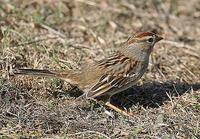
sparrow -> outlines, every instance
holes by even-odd
[[[136,84],[137,82],[143,75],[146,71],[148,67],[150,54],[151,54],[155,44],[164,38],[152,32],[141,32],[135,34],[128,38],[128,40],[119,46],[121,47],[116,48],[115,52],[111,55],[103,59],[92,64],[87,64],[83,65],[81,69],[76,71],[72,70],[58,71],[38,69],[13,69],[12,74],[17,75],[32,75],[48,77],[58,78],[67,82],[77,87],[85,93],[80,97],[95,99],[102,96],[106,96],[107,99],[105,105],[118,112],[129,117],[131,114],[125,111],[118,108],[110,103],[110,98],[115,94],[120,93]]]

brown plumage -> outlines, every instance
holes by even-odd
[[[88,98],[94,98],[106,95],[110,97],[115,94],[121,92],[134,85],[142,76],[145,72],[148,66],[149,61],[149,57],[153,49],[154,44],[163,38],[151,32],[145,32],[141,33],[135,35],[131,37],[119,48],[118,48],[114,54],[102,60],[101,60],[94,64],[86,66],[83,66],[82,70],[78,71],[67,70],[63,72],[58,72],[46,70],[32,69],[17,69],[13,70],[13,74],[33,75],[42,76],[46,76],[50,77],[59,78],[68,82],[78,87],[85,92],[84,96]],[[114,106],[110,104],[108,98],[108,103],[105,104],[114,109],[119,112],[119,111],[126,115],[129,115],[125,112],[120,110]]]

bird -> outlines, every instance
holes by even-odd
[[[94,63],[90,64],[84,64],[80,70],[70,70],[58,71],[42,69],[33,69],[29,68],[21,69],[13,69],[11,74],[18,75],[33,75],[37,76],[58,78],[67,82],[77,87],[85,93],[79,98],[85,97],[87,99],[95,99],[102,96],[106,96],[106,100],[105,105],[118,112],[129,117],[131,114],[111,104],[110,99],[114,94],[120,93],[136,84],[139,79],[143,76],[146,71],[148,67],[150,55],[151,54],[156,43],[164,38],[155,33],[146,31],[148,32],[140,32],[135,34],[130,37],[123,43],[118,47],[116,49],[114,53]]]

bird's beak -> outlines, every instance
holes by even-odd
[[[164,38],[160,36],[156,36],[156,42],[158,42]]]

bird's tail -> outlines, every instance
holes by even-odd
[[[31,75],[38,76],[55,77],[57,76],[56,73],[48,70],[32,69],[13,69],[12,72],[12,74],[17,75],[17,74],[20,75]]]
[[[79,77],[77,73],[73,72],[70,70],[63,72],[56,72],[47,70],[35,69],[12,69],[11,74],[12,75],[29,75],[36,76],[49,77],[58,78],[66,81],[72,84],[77,84],[77,81]]]

